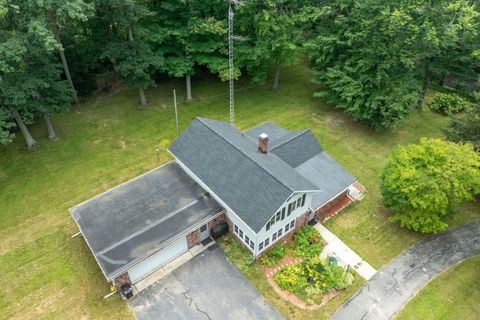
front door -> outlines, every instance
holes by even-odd
[[[207,224],[200,226],[200,241],[202,241],[208,238],[209,236],[209,232]]]
[[[308,222],[309,222],[315,218],[315,211],[311,210],[309,210],[308,217]]]

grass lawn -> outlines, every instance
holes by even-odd
[[[480,312],[480,305],[479,301],[480,291],[480,257],[474,257],[448,269],[423,288],[413,300],[408,303],[396,318],[398,320],[420,319],[427,320],[453,320],[460,319],[471,320],[478,319]]]
[[[183,96],[184,82],[179,80],[160,84],[146,92],[151,106],[147,109],[137,108],[137,90],[124,90],[87,101],[67,114],[56,116],[52,119],[60,139],[54,142],[47,141],[44,125],[40,122],[30,128],[40,145],[32,151],[26,151],[20,134],[14,144],[0,147],[0,260],[0,319],[33,319],[58,318],[109,319],[128,318],[129,312],[125,304],[118,298],[103,301],[102,296],[108,292],[108,286],[82,238],[70,238],[78,230],[66,209],[170,160],[166,148],[176,137],[171,91],[175,88],[179,97]],[[415,112],[395,130],[377,133],[354,121],[321,100],[311,97],[315,88],[310,82],[311,74],[306,67],[295,67],[283,70],[280,90],[272,91],[269,84],[253,88],[247,83],[239,83],[236,98],[236,125],[241,129],[246,129],[266,120],[292,130],[310,127],[327,152],[360,180],[368,190],[365,199],[328,222],[328,227],[375,267],[379,267],[420,239],[421,235],[406,231],[389,222],[379,194],[379,179],[387,154],[395,145],[418,141],[421,136],[442,136],[440,129],[448,119],[426,110]],[[227,83],[193,79],[194,102],[179,104],[181,130],[187,127],[193,117],[200,116],[228,120],[228,108]],[[450,224],[454,225],[480,219],[480,206],[478,202],[462,206]],[[287,316],[294,313],[289,306],[274,302],[275,297],[269,292],[266,298],[277,306]],[[161,150],[158,157],[155,149]]]

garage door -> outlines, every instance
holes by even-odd
[[[169,262],[175,258],[188,250],[187,242],[186,237],[182,237],[171,244],[145,260],[129,269],[128,273],[132,282],[135,283],[147,276],[158,268]]]

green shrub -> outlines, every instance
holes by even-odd
[[[261,261],[262,265],[270,267],[275,265],[279,261],[286,256],[288,250],[285,246],[281,244],[277,244],[264,255],[261,259]]]
[[[466,110],[470,105],[469,101],[462,97],[456,94],[436,93],[430,101],[428,101],[428,105],[432,111],[440,113],[446,115]]]
[[[296,232],[295,237],[295,255],[301,257],[315,257],[319,255],[323,248],[323,244],[322,239],[319,232],[314,228],[310,226],[304,226]]]
[[[279,286],[281,288],[295,294],[302,299],[309,302],[313,296],[317,296],[334,289],[344,289],[352,285],[354,278],[353,274],[345,271],[342,267],[335,266],[327,260],[323,260],[318,257],[305,260],[298,264],[283,268],[273,278]]]

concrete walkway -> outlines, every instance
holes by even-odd
[[[327,243],[327,244],[319,257],[324,258],[328,256],[335,256],[341,266],[348,265],[354,268],[359,275],[368,280],[376,273],[375,269],[358,255],[335,235],[326,228],[326,227],[319,223],[313,225],[320,233],[322,237]]]
[[[332,319],[336,320],[369,319],[382,320],[391,318],[425,285],[433,278],[449,267],[463,260],[480,254],[480,220],[427,238],[414,245],[402,253],[391,262],[382,268],[348,301],[333,315]]]

